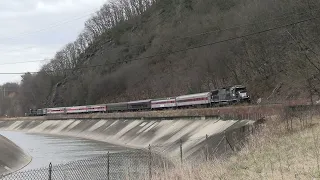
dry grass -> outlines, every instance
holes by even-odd
[[[271,120],[258,134],[251,138],[250,142],[240,152],[225,160],[213,160],[209,162],[204,162],[195,166],[192,162],[176,168],[163,170],[159,173],[154,174],[152,180],[201,180],[224,179],[283,179],[320,179],[320,144],[319,146],[320,127],[318,123],[314,123],[320,118],[313,118],[312,122],[308,117],[308,123],[299,119],[294,119],[292,129],[287,129],[286,122],[279,123],[279,120]]]

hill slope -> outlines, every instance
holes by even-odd
[[[45,65],[39,74],[35,75],[28,74],[24,75],[21,85],[19,98],[24,111],[30,107],[64,106],[122,101],[169,96],[206,91],[219,87],[236,84],[242,84],[247,86],[254,98],[265,98],[269,100],[282,100],[317,95],[320,67],[317,53],[319,49],[319,21],[316,17],[319,13],[320,2],[313,0],[307,2],[300,0],[260,1],[244,0],[149,0],[121,0],[104,6],[99,12],[86,23],[85,33],[80,34],[78,39],[60,50],[50,63]]]
[[[195,180],[193,179],[201,180],[216,179],[231,180],[235,179],[244,180],[269,179],[280,180],[287,180],[298,179],[303,180],[320,178],[319,171],[319,132],[320,128],[317,122],[320,117],[313,117],[315,124],[310,117],[304,117],[301,119],[293,119],[293,129],[287,127],[286,122],[278,119],[271,123],[268,120],[268,125],[260,129],[260,131],[250,138],[247,144],[239,151],[230,155],[225,158],[213,157],[209,160],[198,163],[193,162],[185,163],[182,167],[170,168],[163,170],[159,170],[160,173],[153,176],[151,180],[169,180],[174,179]]]

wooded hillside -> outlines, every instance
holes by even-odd
[[[92,17],[85,24],[85,28],[75,41],[68,44],[58,51],[48,64],[44,65],[38,74],[25,74],[17,90],[18,94],[4,105],[9,106],[1,109],[1,114],[21,115],[30,108],[81,105],[173,96],[190,93],[202,92],[229,85],[240,84],[246,85],[254,99],[261,98],[266,102],[279,102],[290,99],[302,98],[317,100],[320,80],[320,63],[319,59],[320,25],[319,14],[320,2],[316,0],[213,0],[115,0],[106,4]]]

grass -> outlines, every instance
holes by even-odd
[[[281,180],[286,179],[320,179],[320,147],[319,143],[320,129],[320,124],[316,122],[319,118],[313,118],[311,122],[309,117],[304,119],[293,119],[292,127],[288,127],[286,122],[278,119],[274,119],[267,122],[258,134],[251,137],[249,143],[239,152],[224,160],[220,159],[215,159],[208,162],[204,162],[194,166],[193,162],[187,163],[182,166],[177,166],[176,168],[163,170],[159,173],[155,173],[152,178],[154,180],[208,180],[219,179],[228,180],[241,179],[245,180],[252,179],[277,179]]]

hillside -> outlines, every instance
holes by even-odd
[[[22,108],[17,108],[13,114],[21,114],[31,107],[64,106],[101,103],[161,97],[206,91],[216,88],[236,84],[242,84],[247,86],[254,99],[261,98],[265,101],[275,101],[280,102],[284,100],[302,98],[318,100],[320,64],[318,59],[319,45],[319,12],[320,2],[315,0],[304,1],[300,0],[259,1],[247,0],[118,0],[103,6],[100,11],[86,22],[84,30],[76,41],[69,44],[57,52],[50,62],[42,67],[41,72],[35,75],[25,74],[18,91],[18,99]]]

